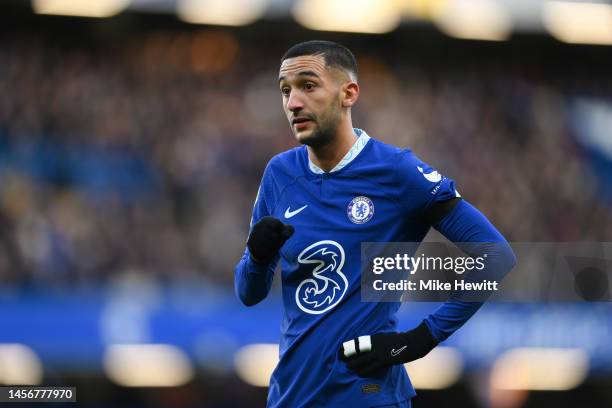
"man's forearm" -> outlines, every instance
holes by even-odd
[[[235,290],[236,294],[245,305],[250,306],[257,304],[265,298],[270,290],[274,273],[278,260],[278,256],[266,264],[260,264],[255,262],[251,257],[247,249],[236,266],[235,271]]]

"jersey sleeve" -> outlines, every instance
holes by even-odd
[[[250,306],[258,303],[266,297],[270,290],[275,269],[279,259],[278,255],[270,262],[266,264],[257,263],[253,260],[247,247],[235,268],[234,275],[235,292],[238,297],[245,305]],[[274,193],[273,182],[270,163],[264,172],[258,191],[253,208],[249,229],[249,233],[254,225],[262,218],[273,213]]]
[[[434,226],[440,232],[467,254],[473,257],[487,257],[486,268],[471,277],[467,275],[466,279],[480,280],[488,277],[500,282],[516,264],[516,256],[507,241],[482,213],[466,201],[461,200],[445,218]],[[473,302],[456,299],[445,302],[433,313],[424,320],[438,342],[443,341],[461,327],[482,306],[483,302]]]
[[[447,201],[453,198],[460,196],[455,187],[455,182],[451,179],[441,174],[434,168],[421,160],[411,150],[403,150],[398,153],[396,160],[395,183],[397,187],[398,196],[398,200],[400,204],[406,212],[422,212],[428,209],[435,203]]]

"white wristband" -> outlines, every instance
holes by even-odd
[[[372,347],[371,346],[371,339],[370,335],[365,335],[367,336],[362,336],[358,337],[359,347],[359,349],[360,353],[367,352],[371,351]]]
[[[350,340],[343,343],[344,355],[344,356],[348,358],[356,354],[357,353],[356,351],[355,340],[353,339],[354,340]]]

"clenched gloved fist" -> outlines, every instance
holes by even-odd
[[[385,333],[361,336],[355,339],[344,342],[340,349],[340,359],[344,361],[349,369],[354,371],[360,376],[369,376],[382,369],[398,364],[403,364],[423,357],[431,351],[437,344],[426,324],[422,322],[417,328],[406,332],[398,333]]]
[[[294,232],[293,226],[287,224],[283,224],[279,219],[269,216],[265,216],[260,219],[252,228],[247,241],[247,246],[252,258],[255,262],[265,264],[271,261],[285,242]]]

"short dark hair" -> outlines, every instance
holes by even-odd
[[[281,65],[284,60],[291,58],[308,55],[322,55],[325,60],[326,66],[340,68],[345,70],[357,77],[358,69],[356,59],[353,53],[346,47],[340,44],[331,41],[317,40],[311,40],[294,45],[285,53],[281,59]]]

